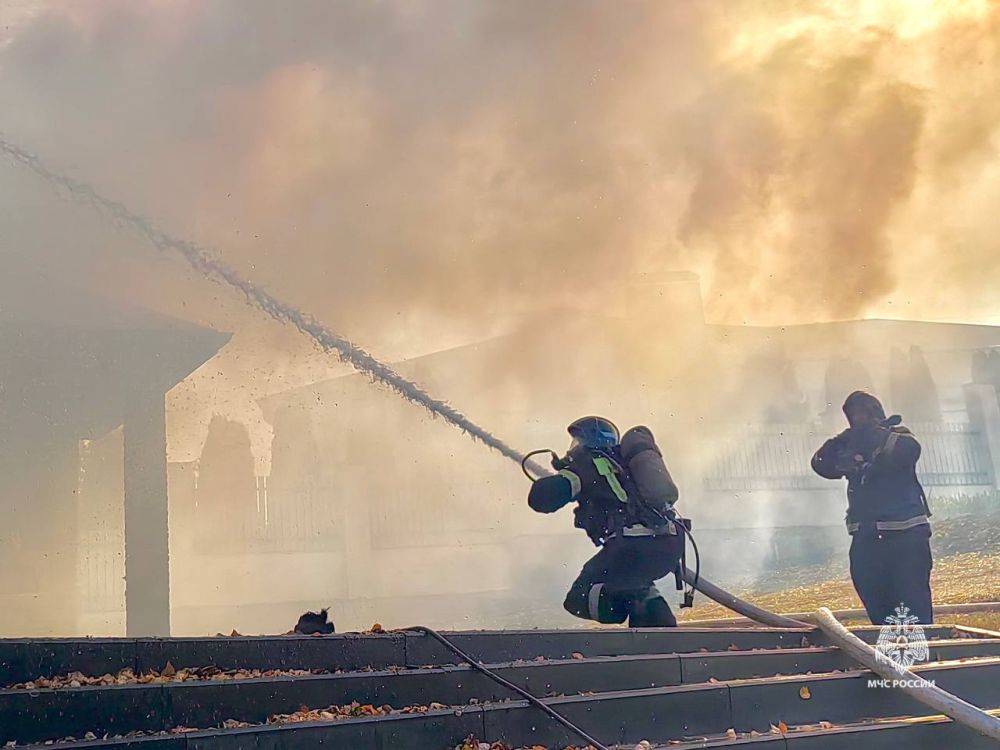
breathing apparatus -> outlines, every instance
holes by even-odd
[[[611,450],[620,443],[620,431],[614,423],[604,417],[588,416],[574,421],[567,429],[572,439],[570,447],[565,456],[561,457],[552,449],[541,449],[530,452],[523,457],[521,463],[522,470],[530,481],[537,481],[528,470],[527,465],[531,457],[544,453],[550,454],[550,463],[557,472],[566,469],[572,464],[574,452],[578,455],[583,450],[594,456],[601,456],[610,461],[617,474],[621,475],[625,471],[611,454]]]
[[[612,451],[621,441],[621,433],[614,423],[603,417],[589,416],[576,420],[567,429],[572,438],[569,450],[563,457],[550,448],[537,449],[526,454],[521,461],[522,471],[532,483],[543,477],[533,476],[528,467],[532,457],[542,454],[549,454],[551,467],[558,472],[565,470],[585,456],[590,460],[601,458],[607,460],[617,478],[630,475],[631,463],[627,469]],[[682,535],[686,538],[677,570],[675,574],[677,591],[684,591],[682,608],[693,607],[694,593],[700,579],[700,554],[691,530],[692,524],[690,519],[683,518],[670,511],[665,514],[648,502],[643,506],[661,521],[664,527],[679,528]],[[695,557],[695,572],[689,588],[685,588],[684,575],[686,568],[686,540],[690,540]],[[636,470],[643,471],[642,466],[636,466]],[[657,451],[656,461],[661,461]]]

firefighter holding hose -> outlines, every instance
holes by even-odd
[[[679,494],[649,428],[634,427],[621,436],[612,421],[592,415],[573,422],[568,429],[572,442],[566,457],[552,461],[560,473],[534,480],[527,501],[536,512],[553,513],[575,501],[575,526],[582,528],[601,550],[585,564],[566,596],[564,608],[575,616],[603,623],[628,623],[630,627],[674,627],[678,623],[653,582],[677,570],[684,548],[683,530],[672,508]]]
[[[922,448],[919,443],[896,415],[887,419],[882,405],[877,398],[863,391],[857,391],[849,395],[842,407],[850,427],[825,443],[812,458],[811,466],[820,476],[830,479],[847,478],[847,529],[852,538],[850,550],[850,569],[853,583],[873,624],[883,625],[898,606],[903,605],[923,624],[933,624],[930,578],[932,563],[930,544],[929,510],[924,492],[916,475],[916,465]]]

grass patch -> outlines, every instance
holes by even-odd
[[[972,552],[947,556],[936,560],[932,576],[932,590],[935,604],[958,604],[985,601],[1000,601],[1000,553]],[[776,612],[805,612],[824,606],[834,609],[861,608],[861,603],[847,574],[839,577],[777,591],[764,592],[751,590],[742,592],[738,595],[765,609]],[[694,610],[684,610],[680,620],[722,618],[735,614],[700,595]],[[1000,625],[1000,615],[987,613],[949,616],[946,621],[997,630]]]

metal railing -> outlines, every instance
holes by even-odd
[[[736,431],[731,431],[705,445],[704,450],[717,452],[718,456],[710,465],[703,478],[705,489],[723,491],[828,489],[830,484],[810,471],[810,459],[815,451],[829,435],[817,424],[773,424],[769,425],[750,425]],[[983,436],[968,423],[918,423],[910,426],[923,448],[917,474],[925,486],[989,486],[993,480],[989,449]]]

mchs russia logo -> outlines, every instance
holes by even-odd
[[[881,628],[875,648],[879,659],[907,670],[914,665],[926,661],[929,655],[926,637],[918,618],[909,614],[910,610],[902,604],[895,609],[895,615],[891,615],[886,618],[886,624]]]

